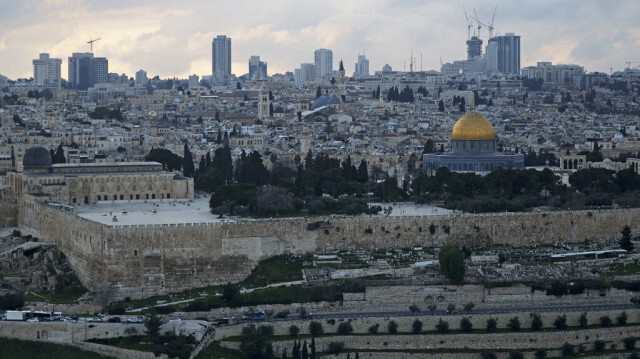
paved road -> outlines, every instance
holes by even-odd
[[[608,304],[586,305],[554,306],[534,306],[512,307],[486,308],[473,309],[470,313],[463,310],[458,310],[457,315],[482,314],[522,313],[559,312],[557,313],[570,312],[584,312],[595,311],[616,310],[633,309],[635,305],[631,304]],[[393,317],[421,315],[431,315],[431,312],[426,309],[419,313],[415,313],[408,311],[360,312],[342,312],[316,313],[312,314],[314,319],[347,318],[370,317]],[[299,318],[295,315],[290,315],[286,318],[272,318],[271,321],[275,321],[294,320]],[[448,315],[445,310],[436,310],[432,315],[437,316]],[[251,320],[242,320],[242,322],[251,322]]]

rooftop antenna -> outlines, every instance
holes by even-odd
[[[493,16],[491,21],[490,21],[488,25],[489,33],[489,38],[493,38],[493,32],[494,28],[493,23],[494,25],[495,15],[497,10],[497,6],[495,6]]]
[[[413,50],[411,49],[410,67],[410,73],[413,73]]]
[[[90,51],[93,55],[93,43],[99,41],[97,40],[101,40],[101,38],[96,38],[98,39],[89,39],[91,40],[86,42],[89,44],[90,44]]]
[[[470,39],[471,38],[470,33],[471,33],[470,30],[473,26],[471,21],[470,21],[466,12],[466,10],[463,5],[464,15],[465,13],[465,18],[467,21],[468,35],[468,39]]]

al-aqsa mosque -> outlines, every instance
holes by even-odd
[[[497,138],[493,127],[486,117],[475,111],[471,111],[460,118],[453,127],[451,138],[451,151],[443,153],[431,153],[423,155],[423,166],[430,174],[434,174],[438,168],[445,167],[454,172],[474,172],[480,174],[486,174],[497,168],[505,168],[522,169],[524,165],[524,154],[504,154],[497,151]]]

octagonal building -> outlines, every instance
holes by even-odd
[[[451,138],[451,151],[443,153],[431,153],[423,155],[423,166],[429,174],[434,174],[438,168],[445,167],[452,171],[459,172],[473,172],[479,174],[486,174],[497,168],[507,168],[520,169],[524,168],[524,154],[505,154],[497,151],[497,138],[493,127],[486,117],[475,111],[471,111],[460,118],[453,127]]]

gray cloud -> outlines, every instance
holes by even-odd
[[[522,36],[522,64],[527,65],[540,61],[579,63],[591,71],[608,71],[609,67],[621,69],[625,62],[640,59],[640,26],[636,25],[640,8],[634,0],[607,1],[589,0],[490,1],[408,0],[345,1],[333,0],[314,2],[287,0],[260,1],[254,0],[239,0],[231,2],[196,0],[178,2],[163,0],[112,1],[90,0],[28,0],[24,1],[0,0],[0,21],[3,25],[0,35],[0,73],[13,78],[32,76],[31,61],[40,52],[50,52],[52,56],[63,58],[63,75],[66,75],[66,58],[73,52],[88,51],[87,39],[102,37],[95,47],[96,56],[107,56],[110,61],[110,71],[131,75],[141,67],[153,75],[183,77],[192,73],[206,75],[210,73],[211,39],[218,34],[225,34],[233,39],[233,71],[239,75],[245,73],[249,56],[258,55],[269,64],[269,73],[293,70],[302,62],[312,62],[315,48],[326,47],[334,50],[335,66],[342,58],[348,71],[352,71],[357,54],[365,50],[373,72],[387,63],[397,69],[408,68],[412,48],[419,69],[422,54],[422,69],[440,69],[440,57],[446,62],[465,58],[466,24],[462,7],[471,13],[476,9],[481,20],[489,21],[496,4],[495,32],[513,32]],[[481,32],[486,44],[487,29],[483,27]]]

